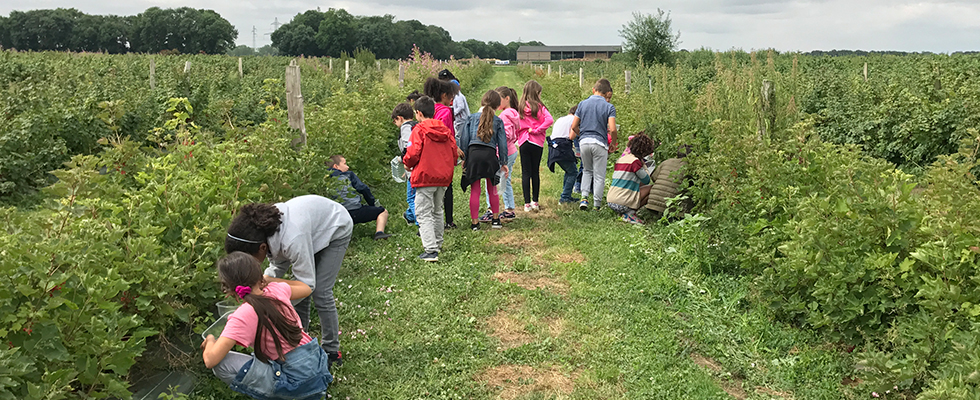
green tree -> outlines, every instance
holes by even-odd
[[[227,53],[230,56],[238,57],[247,56],[251,56],[256,55],[256,51],[252,48],[246,45],[238,45]]]
[[[262,56],[275,56],[279,55],[279,50],[271,45],[266,45],[261,47],[256,51],[257,55]]]
[[[627,23],[619,33],[625,39],[624,50],[634,59],[639,59],[643,62],[662,63],[667,64],[673,62],[673,52],[679,44],[680,32],[674,34],[671,27],[671,20],[669,14],[658,8],[657,14],[645,14],[637,12],[633,12],[633,20]]]
[[[345,52],[349,54],[353,53],[355,49],[356,28],[357,24],[354,16],[350,14],[344,9],[331,9],[324,13],[324,17],[321,21],[315,37],[316,43],[323,55],[334,57],[338,57]]]

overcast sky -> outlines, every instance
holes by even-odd
[[[503,42],[537,40],[549,45],[613,45],[623,43],[618,31],[632,18],[631,12],[655,13],[658,7],[670,13],[675,31],[681,31],[681,48],[694,49],[705,47],[717,50],[775,48],[781,51],[800,51],[846,49],[950,52],[980,49],[980,0],[792,0],[665,0],[656,3],[621,0],[509,0],[487,1],[457,0],[417,0],[413,1],[373,0],[324,1],[306,0],[36,0],[26,3],[16,0],[0,0],[0,13],[7,15],[10,11],[42,8],[73,7],[89,14],[133,15],[153,6],[164,8],[185,6],[216,10],[239,30],[238,44],[252,45],[252,27],[256,26],[258,47],[268,43],[274,17],[284,24],[298,13],[311,9],[343,8],[355,15],[394,14],[398,20],[417,19],[423,23],[441,26],[450,32],[454,40],[474,39]]]

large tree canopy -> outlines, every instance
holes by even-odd
[[[0,47],[25,50],[104,51],[111,53],[142,52],[158,52],[164,50],[176,50],[183,53],[201,53],[218,54],[233,49],[238,32],[228,21],[212,10],[195,9],[191,8],[163,9],[153,7],[136,16],[96,15],[85,14],[75,9],[52,9],[21,11],[12,11],[8,18],[0,17]]]
[[[413,45],[439,59],[479,57],[484,58],[516,59],[516,50],[521,44],[544,45],[539,42],[518,43],[512,42],[506,45],[499,42],[486,43],[473,39],[462,42],[454,42],[449,32],[435,25],[426,25],[416,20],[395,21],[395,16],[388,14],[381,16],[355,16],[342,9],[331,9],[326,11],[310,10],[296,15],[290,22],[279,27],[272,35],[273,46],[285,55],[329,56],[336,57],[343,53],[351,54],[358,49],[369,50],[379,58],[390,59],[406,58],[411,52]]]

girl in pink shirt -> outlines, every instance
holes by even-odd
[[[502,86],[495,89],[501,97],[500,111],[499,118],[503,119],[507,142],[509,156],[507,162],[508,171],[513,171],[513,166],[517,158],[518,153],[517,142],[517,135],[521,125],[520,116],[517,110],[518,104],[518,96],[515,90],[506,86]],[[505,211],[501,213],[501,218],[510,219],[516,217],[515,210],[515,202],[510,172],[504,178],[504,188],[503,199]]]
[[[243,301],[242,305],[228,317],[228,321],[219,338],[209,335],[202,345],[204,362],[207,367],[213,369],[216,376],[237,391],[251,395],[262,392],[259,388],[249,386],[250,379],[240,380],[236,378],[240,371],[260,371],[258,363],[267,364],[275,359],[281,367],[277,379],[287,379],[310,393],[276,393],[290,397],[308,397],[325,390],[332,379],[328,368],[329,364],[326,352],[302,328],[298,314],[290,304],[291,300],[303,299],[311,294],[311,288],[305,283],[263,276],[259,260],[245,252],[233,252],[218,262],[218,273],[224,290]],[[245,347],[254,347],[253,356],[231,351],[236,344]]]
[[[544,146],[546,142],[545,135],[547,130],[554,122],[552,117],[540,99],[542,89],[541,85],[532,79],[526,83],[517,109],[522,111],[520,118],[520,128],[518,132],[517,142],[521,159],[522,171],[522,185],[525,202],[524,212],[539,211],[538,199],[540,188],[539,170]]]

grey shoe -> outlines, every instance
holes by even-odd
[[[430,262],[434,262],[438,261],[438,253],[436,252],[425,252],[420,255],[419,258],[424,261]]]

